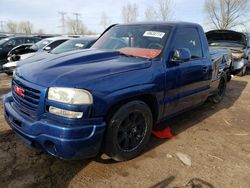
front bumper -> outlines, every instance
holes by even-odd
[[[12,72],[14,71],[16,67],[4,67],[3,65],[2,69],[2,73],[3,72],[9,75],[14,73]]]
[[[9,62],[5,64],[2,66],[3,73],[4,72],[7,74],[12,74],[15,69],[17,68],[17,62]]]
[[[235,75],[239,73],[243,68],[245,66],[247,66],[247,62],[248,63],[246,59],[242,58],[242,59],[235,61],[237,60],[233,61],[232,66],[232,74]]]
[[[4,72],[3,71],[3,65],[8,62],[6,61],[8,60],[0,60],[0,73]]]
[[[105,122],[99,124],[95,124],[71,126],[62,126],[55,123],[50,122],[45,119],[37,121],[33,121],[24,116],[17,111],[13,106],[13,99],[11,94],[9,94],[4,97],[4,104],[5,118],[8,123],[13,130],[27,143],[32,146],[39,148],[52,155],[58,157],[62,159],[80,159],[93,157],[97,155],[100,149],[106,125]]]

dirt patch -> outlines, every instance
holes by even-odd
[[[0,104],[0,187],[70,187],[74,188],[83,187],[150,187],[154,188],[171,187],[210,187],[249,188],[250,184],[249,178],[250,170],[250,89],[249,83],[250,81],[250,75],[243,77],[234,77],[228,86],[225,98],[220,105],[214,105],[207,103],[193,110],[161,124],[160,126],[170,126],[176,137],[171,140],[160,140],[152,137],[145,152],[137,158],[128,162],[116,163],[106,157],[102,160],[65,161],[53,158],[41,152],[28,147],[17,137],[5,122],[3,116],[2,101]],[[10,85],[10,77],[0,74],[0,97],[9,91]],[[187,166],[177,157],[177,153],[188,155],[191,161],[191,166]]]

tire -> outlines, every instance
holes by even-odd
[[[13,74],[13,72],[5,72],[8,76],[12,76]]]
[[[145,147],[151,135],[153,123],[152,113],[148,105],[141,101],[132,101],[122,106],[116,111],[112,117],[108,122],[108,124],[105,141],[105,153],[115,161],[126,161],[136,157],[140,154]]]
[[[242,76],[241,77],[245,75],[246,73],[247,66],[244,66],[238,75],[238,76]]]
[[[211,102],[215,103],[216,104],[220,103],[223,99],[225,94],[227,82],[223,76],[220,80],[218,87],[215,94],[209,98]]]
[[[230,82],[232,78],[232,76],[231,75],[227,75],[227,82]]]

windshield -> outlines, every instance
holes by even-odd
[[[115,26],[106,32],[92,47],[98,49],[108,49],[119,50],[123,54],[130,56],[133,56],[151,59],[157,57],[162,51],[165,45],[170,32],[170,26],[158,25],[119,25]]]
[[[1,39],[0,41],[0,45],[2,45],[8,41],[10,39],[6,38],[5,39]]]
[[[45,46],[51,42],[53,41],[49,39],[45,39],[43,40],[42,40],[38,42],[31,46],[31,49],[41,49]]]
[[[71,39],[73,40],[69,40],[63,43],[51,51],[50,53],[55,54],[59,54],[65,52],[67,52],[75,50],[85,49],[89,42],[88,41],[84,41],[79,39]]]

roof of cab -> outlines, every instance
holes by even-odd
[[[200,28],[200,25],[196,23],[186,22],[167,22],[159,21],[156,21],[152,22],[135,22],[133,23],[119,24],[116,25],[165,25],[174,27],[183,26],[193,26],[197,27],[198,25]]]

